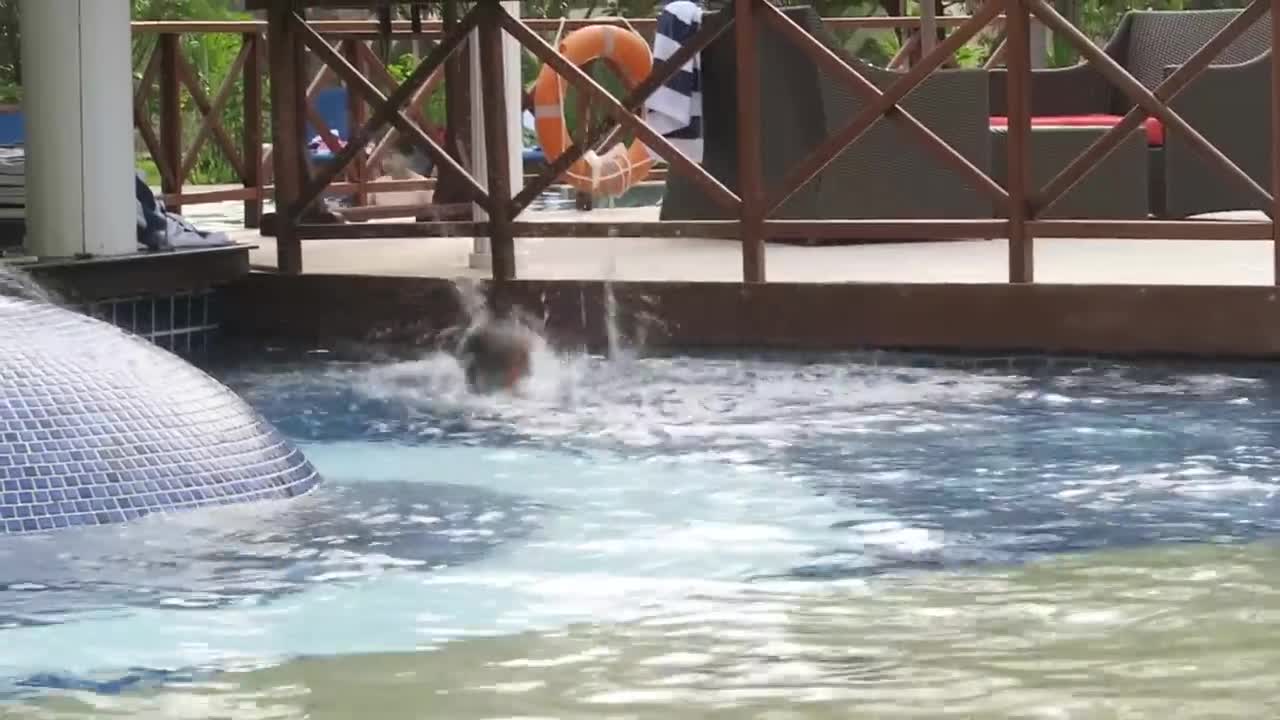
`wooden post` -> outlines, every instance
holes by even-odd
[[[262,175],[263,157],[262,61],[263,51],[261,37],[256,33],[249,33],[243,36],[243,41],[251,46],[243,74],[243,92],[244,119],[243,128],[244,186],[258,190],[257,197],[244,200],[245,228],[259,228],[264,202]]]
[[[371,169],[367,166],[365,156],[362,152],[355,157],[348,169],[348,179],[357,184],[357,189],[353,196],[353,205],[358,206],[368,205],[368,195],[366,187]],[[367,115],[365,101],[355,93],[348,91],[347,100],[348,130],[346,140],[350,141],[352,133],[365,123]],[[364,55],[360,51],[359,44],[364,41],[358,39],[348,39],[343,42],[344,52],[348,60],[357,71],[366,76]],[[415,49],[417,42],[415,37]]]
[[[1045,25],[1037,18],[1033,16],[1030,21],[1029,28],[1029,38],[1030,68],[1035,69],[1042,69],[1048,67],[1049,52],[1050,48],[1049,41],[1049,34]]]
[[[463,167],[470,169],[469,162],[469,111],[470,103],[469,94],[468,51],[464,44],[460,50],[452,55],[445,63],[446,142],[445,147]],[[448,36],[458,24],[457,0],[444,0],[442,21],[443,31]],[[443,182],[445,175],[439,172],[438,179]]]
[[[920,12],[920,38],[919,51],[922,58],[930,52],[937,44],[937,29],[936,6],[935,0],[919,0]]]
[[[487,192],[492,201],[492,208],[489,214],[489,237],[491,249],[493,278],[500,281],[514,279],[516,274],[513,229],[511,219],[511,185],[507,128],[507,114],[504,72],[503,31],[498,19],[502,9],[496,0],[487,0],[490,7],[481,19],[478,27],[481,85],[484,101],[483,124],[488,183]]]
[[[755,23],[755,0],[738,0],[733,4],[734,12],[737,72],[737,115],[739,127],[738,148],[741,208],[740,215],[740,239],[742,246],[743,280],[749,283],[763,283],[766,279],[766,266],[764,228],[765,201],[762,174],[760,116],[761,111],[760,82]]]
[[[1274,284],[1280,285],[1280,233],[1277,229],[1277,222],[1280,218],[1280,52],[1280,0],[1272,0],[1270,13],[1271,27],[1271,115],[1270,119],[1271,139],[1271,190],[1272,196],[1271,213],[1273,245]]]
[[[301,41],[294,26],[294,10],[292,2],[282,0],[272,5],[268,12],[268,43],[272,109],[275,120],[272,127],[278,268],[281,273],[298,274],[302,272],[302,248],[292,216],[305,176],[305,132],[304,111],[306,100],[301,73],[306,72],[301,57]]]
[[[1006,0],[1007,49],[1006,53],[1008,121],[1007,154],[1007,178],[1009,197],[1009,227],[1008,250],[1009,281],[1015,283],[1031,283],[1034,279],[1033,241],[1028,228],[1029,212],[1028,194],[1032,176],[1029,171],[1031,126],[1029,101],[1031,76],[1030,37],[1030,12],[1023,0]]]
[[[183,122],[181,106],[181,79],[179,67],[180,44],[178,35],[173,33],[162,33],[158,39],[161,54],[160,65],[160,132],[161,148],[164,155],[163,163],[169,171],[162,180],[162,195],[179,195],[185,180],[182,176],[183,158]],[[168,204],[167,209],[179,214],[182,208],[179,202]]]

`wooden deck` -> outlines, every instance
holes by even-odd
[[[1042,282],[1072,284],[1240,286],[1272,284],[1272,244],[1258,241],[1041,238],[1035,245],[1036,261]],[[518,277],[539,280],[607,280],[661,282],[731,282],[741,279],[740,244],[734,240],[672,237],[531,237],[515,239]],[[772,280],[789,283],[1004,283],[1007,273],[1007,239],[939,242],[898,242],[820,247],[770,244],[766,250]],[[489,272],[468,267],[474,240],[470,236],[309,240],[302,249],[309,273],[438,278],[486,278]],[[600,221],[647,222],[656,219],[656,207],[614,210],[533,212],[526,217],[539,223]],[[275,267],[275,241],[244,230],[235,236],[256,245],[250,254],[256,267]],[[1232,213],[1230,218],[1252,220],[1255,213]]]

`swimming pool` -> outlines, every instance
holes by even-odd
[[[526,398],[471,398],[449,359],[368,360],[315,351],[300,359],[284,352],[217,372],[305,449],[328,483],[295,504],[229,508],[86,533],[52,547],[47,538],[2,539],[0,678],[5,678],[4,717],[606,717],[1102,717],[1168,712],[1241,717],[1279,698],[1280,629],[1276,417],[1279,374],[1265,367],[1145,367],[1103,363],[952,363],[900,356],[598,358],[541,356]]]

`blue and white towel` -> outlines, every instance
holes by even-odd
[[[702,102],[700,53],[695,55],[645,102],[645,119],[652,128],[671,142],[673,146],[695,162],[701,163],[703,158]],[[690,0],[674,0],[665,5],[658,16],[653,51],[655,63],[668,59],[700,29],[703,11],[700,6]],[[650,153],[657,159],[651,148]]]

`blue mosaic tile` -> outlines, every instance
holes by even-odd
[[[122,298],[99,301],[79,308],[84,313],[149,340],[167,350],[188,357],[207,353],[220,326],[216,291],[203,292],[139,298]]]
[[[310,490],[320,479],[308,459],[234,393],[187,362],[159,347],[189,347],[178,327],[205,320],[205,299],[193,295],[175,303],[173,299],[150,301],[148,317],[156,318],[155,307],[165,305],[164,321],[147,323],[154,336],[164,324],[169,332],[149,339],[119,329],[125,307],[131,323],[138,317],[136,301],[118,302],[83,315],[63,308],[0,296],[0,534],[36,532],[126,522],[154,513],[297,496]]]

